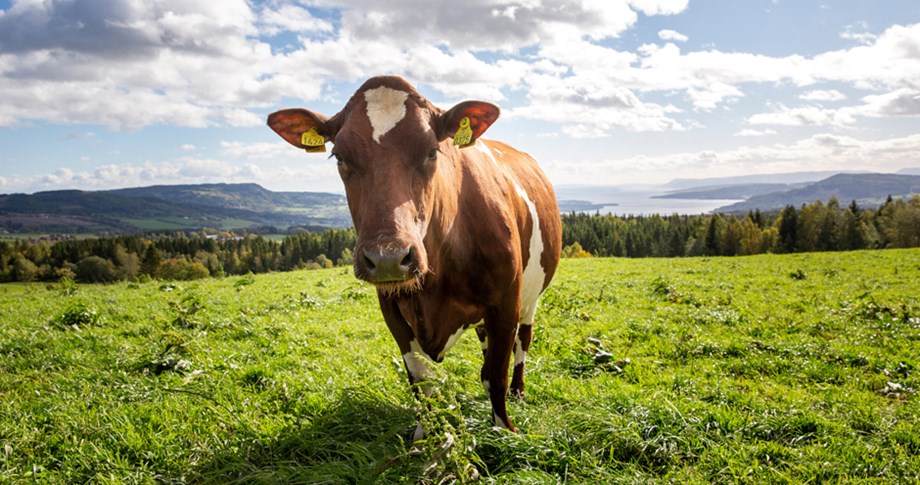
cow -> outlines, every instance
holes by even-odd
[[[324,151],[326,142],[332,142],[331,157],[336,161],[357,236],[353,261],[355,277],[375,285],[382,316],[400,351],[411,384],[431,395],[429,360],[439,363],[465,330],[474,328],[480,341],[484,361],[479,378],[490,399],[494,424],[516,432],[505,408],[510,360],[515,361],[509,392],[517,397],[524,394],[524,370],[538,299],[553,277],[560,259],[561,223],[553,187],[533,158],[503,143],[478,138],[499,118],[499,107],[483,101],[464,101],[445,111],[434,106],[401,77],[385,76],[367,79],[341,111],[330,118],[306,109],[286,109],[270,114],[267,125],[291,145],[309,151]],[[420,424],[416,429],[415,440],[425,435]]]

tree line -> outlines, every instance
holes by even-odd
[[[699,256],[727,256],[778,253],[920,247],[920,195],[915,194],[909,200],[888,198],[878,209],[860,209],[855,201],[843,208],[834,196],[826,202],[818,201],[797,208],[790,205],[779,211],[766,213],[751,211],[744,215],[713,214],[709,215],[629,216],[571,213],[563,216],[563,232],[564,256],[670,257]]]
[[[83,282],[107,282],[145,278],[172,280],[189,280],[207,277],[331,267],[335,265],[351,264],[351,252],[356,239],[353,229],[331,229],[320,232],[307,232],[285,236],[280,242],[260,235],[219,238],[180,233],[149,236],[130,235],[111,237],[32,241],[28,240],[0,241],[0,282],[56,281],[65,278]]]
[[[673,215],[625,216],[577,213],[563,214],[563,256],[568,257],[602,256],[641,257],[726,256],[777,253],[920,247],[920,194],[907,200],[890,198],[877,209],[862,209],[854,202],[844,207],[834,198],[772,212],[753,211],[743,215]],[[201,234],[175,234],[33,241],[29,240],[0,241],[0,282],[56,281],[65,278],[82,282],[107,282],[148,278],[168,280],[189,280],[206,277],[333,267],[337,265],[350,265],[356,237],[352,228],[290,234],[279,241],[259,235],[216,238]]]

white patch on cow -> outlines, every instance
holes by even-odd
[[[485,337],[480,343],[482,352],[484,352],[485,353],[488,349],[489,345],[488,344],[488,337]]]
[[[476,149],[487,156],[491,160],[493,164],[498,165],[498,163],[494,155],[489,148],[484,142],[480,142],[475,145]]]
[[[408,97],[408,92],[396,90],[383,86],[373,89],[364,92],[367,108],[367,114],[373,130],[372,137],[376,143],[380,144],[380,138],[397,125],[406,115],[406,101]]]
[[[516,183],[513,184],[519,196],[523,199],[527,206],[533,223],[533,228],[529,244],[529,257],[523,273],[523,283],[521,297],[521,324],[532,324],[538,300],[543,288],[545,277],[540,261],[543,250],[543,243],[539,220],[535,204],[529,197],[525,190]]]
[[[516,336],[515,340],[514,351],[514,366],[516,366],[524,363],[526,359],[527,352],[523,350],[523,346],[519,336]],[[530,325],[528,324],[522,323],[521,325]]]
[[[421,355],[424,355],[417,340],[410,341],[410,351],[402,355],[407,368],[414,382],[427,381],[435,376]],[[429,398],[434,389],[429,385],[424,385],[422,388],[425,395]]]
[[[483,388],[485,393],[488,394],[490,391],[490,381],[488,380],[483,380],[482,383]]]
[[[449,337],[443,349],[438,356],[438,362],[445,356],[447,352],[459,339],[462,335],[466,329],[462,327]]]

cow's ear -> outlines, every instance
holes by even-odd
[[[270,114],[267,122],[270,128],[293,146],[305,149],[309,152],[320,152],[325,151],[325,143],[331,139],[334,134],[328,132],[327,121],[326,117],[304,109],[285,109]]]
[[[498,107],[490,103],[479,101],[465,101],[442,113],[439,118],[439,139],[453,138],[454,144],[462,148],[473,144],[499,117],[500,111]]]

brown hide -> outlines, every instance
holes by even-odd
[[[509,362],[513,353],[522,357],[529,345],[531,321],[522,321],[522,296],[536,306],[536,297],[549,283],[558,265],[561,243],[561,224],[552,185],[532,158],[503,143],[476,139],[498,118],[497,106],[470,100],[445,111],[433,106],[400,77],[380,77],[367,80],[339,113],[330,118],[305,110],[283,110],[269,116],[269,125],[292,145],[302,148],[301,134],[313,130],[332,143],[358,238],[354,253],[355,276],[376,285],[382,314],[403,355],[412,383],[424,379],[427,369],[416,353],[423,353],[437,362],[462,329],[476,327],[485,349],[481,378],[489,393],[496,423],[515,430],[505,410]],[[471,139],[464,149],[454,145],[453,138],[465,118],[469,120]],[[516,365],[512,392],[523,393],[523,359]],[[534,211],[541,237],[534,240]],[[529,254],[533,246],[541,254]]]

